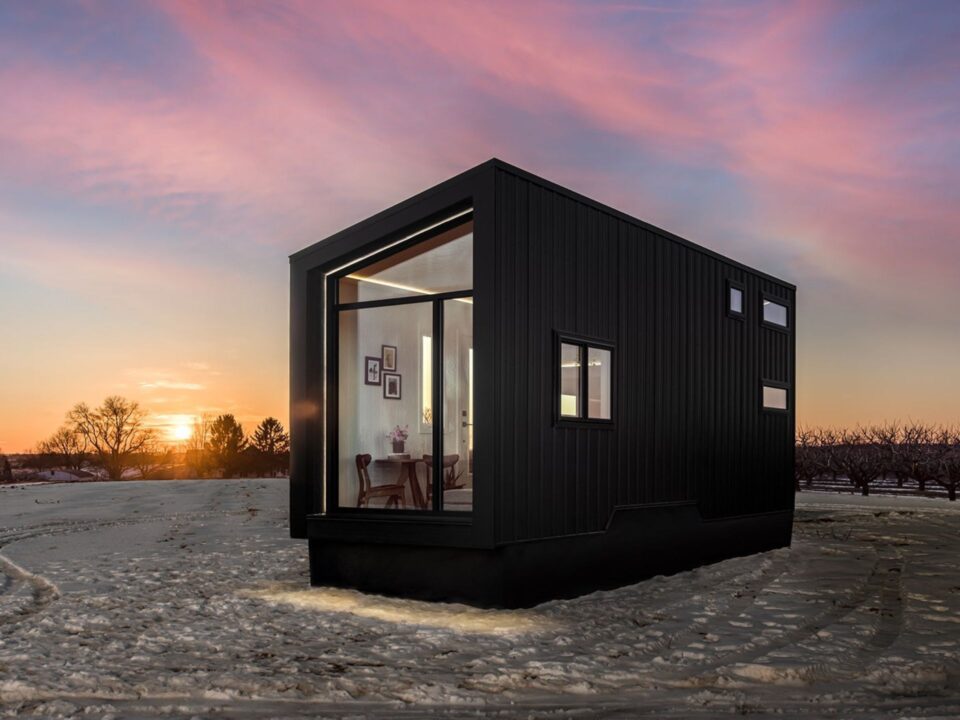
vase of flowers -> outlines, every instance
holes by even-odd
[[[405,441],[406,441],[409,435],[408,426],[397,426],[387,434],[387,438],[392,442],[393,450],[394,454],[400,454],[404,452]]]

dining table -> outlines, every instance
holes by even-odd
[[[421,489],[417,472],[417,465],[425,462],[422,458],[416,458],[393,455],[385,458],[377,458],[374,462],[379,465],[395,465],[399,467],[399,473],[397,484],[402,485],[409,481],[411,495],[414,505],[419,509],[424,510],[428,509],[425,494]]]

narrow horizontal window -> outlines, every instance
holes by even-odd
[[[786,306],[768,299],[763,299],[763,320],[768,323],[783,327],[788,327],[788,309]]]
[[[763,397],[763,406],[765,409],[788,410],[787,399],[787,389],[782,387],[763,385],[762,389]]]

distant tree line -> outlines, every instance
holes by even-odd
[[[61,469],[79,473],[97,470],[110,479],[146,478],[273,476],[287,472],[289,465],[289,436],[280,422],[274,417],[265,418],[249,437],[232,414],[222,414],[211,420],[205,416],[198,419],[188,440],[179,445],[163,442],[155,429],[146,424],[147,413],[135,402],[119,396],[110,396],[96,409],[81,402],[68,412],[65,423],[47,439],[38,444],[35,452],[26,458],[27,466],[39,471]],[[8,459],[0,456],[0,481],[13,479]]]
[[[880,479],[896,478],[898,488],[912,482],[922,494],[932,483],[946,488],[949,500],[955,501],[960,483],[960,429],[919,423],[902,424],[893,423],[837,430],[800,428],[796,440],[795,478],[797,490],[810,485],[820,477],[845,478],[865,496],[870,494],[871,485]]]
[[[222,414],[211,421],[206,417],[202,417],[195,422],[192,434],[186,445],[184,462],[196,477],[206,477],[214,475],[227,478],[241,475],[274,476],[288,472],[289,463],[289,435],[277,418],[269,417],[263,420],[249,437],[232,414]]]

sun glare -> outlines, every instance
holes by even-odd
[[[185,441],[191,437],[193,429],[193,419],[190,415],[174,416],[167,427],[167,433],[169,440],[176,442]]]

